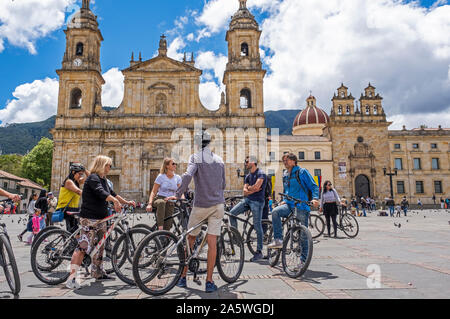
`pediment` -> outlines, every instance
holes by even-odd
[[[125,71],[139,72],[197,72],[201,72],[200,70],[186,63],[180,62],[172,59],[165,56],[158,56],[158,57],[139,63],[122,71],[127,72]]]

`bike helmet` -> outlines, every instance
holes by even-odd
[[[73,163],[70,165],[70,169],[71,173],[73,171],[76,173],[80,172],[84,172],[85,171],[85,167],[82,164],[78,163]]]
[[[194,138],[194,143],[197,145],[202,145],[202,149],[203,148],[210,144],[211,140],[211,135],[205,130],[201,131],[199,131],[195,133]]]

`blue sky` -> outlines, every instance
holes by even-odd
[[[217,62],[227,54],[225,38],[226,27],[220,23],[216,23],[213,7],[208,14],[208,5],[219,5],[225,0],[177,0],[165,1],[143,0],[113,1],[97,0],[90,6],[99,19],[100,27],[105,40],[102,44],[101,59],[103,73],[114,68],[122,69],[128,66],[132,50],[137,58],[141,50],[144,59],[150,59],[156,51],[160,35],[164,33],[168,35],[169,44],[176,39],[183,42],[176,52],[195,52],[196,56],[209,51],[213,52],[213,59],[204,59],[204,83],[211,82],[211,91],[205,94],[204,100],[223,89],[219,80],[220,68],[210,64]],[[342,80],[349,86],[354,96],[358,96],[371,79],[387,99],[393,116],[403,116],[402,120],[406,121],[405,113],[424,113],[419,104],[412,106],[410,100],[398,101],[406,87],[411,86],[411,82],[405,82],[402,87],[392,88],[402,75],[400,70],[386,75],[368,74],[372,69],[368,67],[359,73],[353,70],[347,72],[349,62],[338,56],[332,58],[337,60],[328,62],[335,65],[341,63],[341,67],[328,73],[320,68],[320,64],[314,69],[309,69],[307,64],[295,64],[300,71],[291,76],[289,68],[284,71],[278,58],[283,56],[283,43],[278,43],[274,29],[286,30],[286,26],[279,25],[288,22],[268,0],[249,0],[249,7],[262,27],[264,39],[261,45],[265,52],[264,66],[269,72],[269,77],[266,81],[266,109],[301,108],[308,92],[312,90],[325,110],[329,111],[330,105],[329,100]],[[14,100],[13,92],[21,85],[48,78],[57,79],[55,71],[60,67],[65,48],[64,24],[30,40],[34,45],[36,53],[32,54],[30,49],[20,44],[12,44],[3,30],[3,50],[0,49],[0,110],[11,107],[10,102]],[[418,49],[418,57],[422,56],[422,49],[428,52],[425,57],[434,52],[436,56],[436,65],[418,69],[412,74],[420,81],[425,69],[432,83],[434,79],[440,79],[441,91],[448,88],[445,84],[446,72],[450,72],[446,65],[450,66],[450,57],[446,55],[450,44],[444,34],[437,39],[413,40],[405,44]],[[417,23],[418,34],[422,34],[421,26],[432,18],[430,12],[449,7],[446,1],[423,0],[416,2],[416,11],[404,9],[408,1],[388,0],[396,5],[396,9],[387,12],[405,17],[405,25],[411,26],[412,20],[418,15],[425,23]],[[426,105],[429,114],[446,111],[450,104],[444,101],[450,96],[444,93],[433,101],[434,105]],[[280,6],[290,1],[292,6],[299,5],[305,10],[307,3],[312,3],[309,10],[314,10],[312,0],[272,0]],[[306,34],[298,34],[298,41],[310,41],[313,48],[317,37]],[[292,87],[282,90],[283,77],[298,82],[296,89]],[[391,28],[392,36],[404,37],[400,27],[386,25],[381,28]],[[380,61],[399,64],[397,59],[390,60],[391,55],[383,57],[381,49],[379,54],[375,56]],[[10,113],[2,115],[0,111],[0,121],[21,121]],[[426,97],[435,96],[435,91],[425,85],[414,90],[427,89]],[[60,10],[64,12],[66,20],[73,12],[73,5]],[[333,79],[323,90],[320,78],[320,74],[325,78]],[[205,30],[210,33],[199,41],[195,40],[201,30]],[[0,41],[2,38],[2,28],[7,24],[0,13]],[[68,3],[75,0],[40,0],[55,3],[63,2]],[[348,8],[343,3],[338,12],[345,18],[344,11]],[[356,35],[349,26],[344,32],[349,32],[348,39]],[[342,1],[314,0],[322,4]],[[363,5],[368,0],[348,0]],[[355,65],[361,65],[366,63],[355,58]],[[277,101],[277,89],[284,98]],[[411,64],[418,63],[412,58],[406,58]],[[193,40],[187,38],[191,32],[195,36]],[[219,97],[210,99],[210,103],[215,103]],[[430,9],[421,12],[418,6]],[[430,125],[436,124],[430,115]],[[225,19],[222,15],[218,15],[216,20]],[[354,19],[350,13],[346,19]],[[389,64],[381,67],[389,70]],[[296,49],[290,46],[286,51]],[[1,3],[10,0],[0,0],[0,11]],[[213,82],[217,87],[212,90]],[[183,22],[177,28],[177,22]],[[389,33],[385,33],[388,42]],[[406,63],[404,69],[410,69]],[[442,17],[437,20],[442,24]],[[21,0],[32,2],[38,0]],[[377,10],[386,9],[380,6]],[[414,51],[408,54],[414,56]],[[385,40],[379,37],[380,42]]]

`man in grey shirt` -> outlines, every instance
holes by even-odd
[[[195,185],[194,205],[189,220],[188,229],[193,227],[206,220],[208,221],[208,232],[207,239],[208,247],[206,293],[217,291],[217,287],[213,282],[212,277],[216,261],[217,249],[217,238],[220,234],[224,212],[224,191],[226,186],[225,173],[225,167],[222,158],[212,152],[208,146],[211,141],[210,135],[206,131],[195,134],[194,141],[196,145],[201,146],[201,150],[190,157],[187,171],[182,177],[182,183],[176,194],[177,198],[181,198],[182,194],[186,192],[193,177]],[[192,249],[196,238],[202,229],[198,228],[188,235],[189,244]],[[187,287],[186,276],[188,270],[186,266],[177,286],[183,288]]]

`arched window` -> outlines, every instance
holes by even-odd
[[[76,49],[76,54],[77,56],[81,56],[83,55],[84,45],[84,44],[80,42],[80,43],[77,44]]]
[[[346,114],[349,115],[350,115],[350,107],[348,104],[346,107]]]
[[[241,56],[249,56],[249,49],[248,44],[244,42],[244,43],[241,44]]]
[[[108,155],[108,158],[109,156],[112,160],[112,167],[117,167],[116,158],[116,153],[114,151],[110,151]]]
[[[373,112],[374,115],[377,115],[378,113],[378,109],[377,105],[374,105]]]
[[[240,95],[240,107],[243,109],[251,108],[252,106],[251,97],[251,93],[249,89],[242,89]]]
[[[342,115],[343,113],[343,109],[341,105],[339,105],[338,108],[338,115]]]
[[[345,93],[343,90],[341,93],[341,98],[345,98]]]
[[[366,104],[365,113],[366,115],[370,115],[370,107],[367,105]]]
[[[167,98],[165,94],[164,94],[161,93],[157,95],[156,100],[156,113],[159,114],[167,114]]]
[[[78,88],[76,88],[71,91],[70,108],[81,108],[82,104],[82,91]]]

